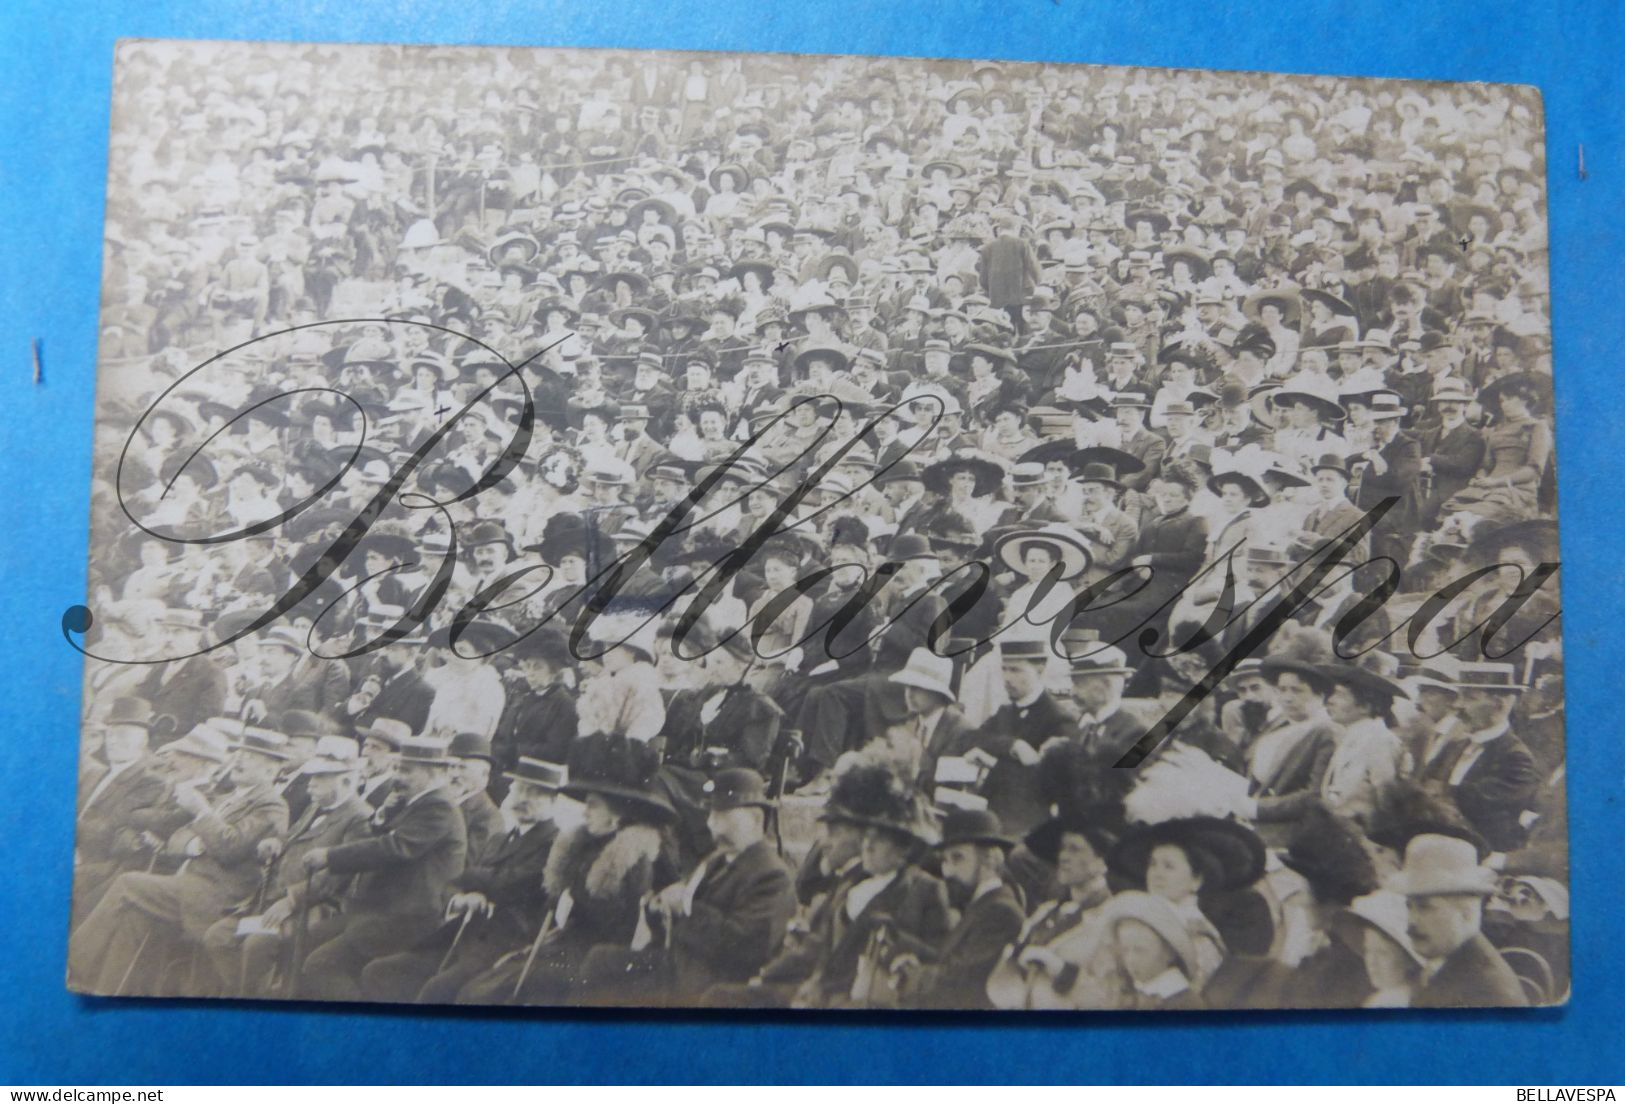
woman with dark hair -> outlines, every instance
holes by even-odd
[[[1552,455],[1553,439],[1549,422],[1536,416],[1536,411],[1544,408],[1551,384],[1529,373],[1516,373],[1492,382],[1479,395],[1480,403],[1496,412],[1496,422],[1484,432],[1486,464],[1465,488],[1449,499],[1441,509],[1445,515],[1464,511],[1495,522],[1519,521],[1539,514],[1538,494],[1541,481]]]
[[[1395,723],[1393,707],[1396,698],[1410,695],[1395,681],[1354,661],[1329,663],[1324,670],[1331,688],[1326,698],[1327,716],[1341,729],[1321,787],[1322,797],[1333,813],[1365,825],[1382,794],[1398,775],[1405,755],[1403,742],[1391,729]]]

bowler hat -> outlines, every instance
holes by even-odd
[[[701,788],[707,809],[717,811],[745,807],[771,808],[774,803],[767,797],[764,780],[760,774],[752,768],[740,767],[721,770],[703,784]]]
[[[1016,840],[1004,834],[1003,827],[996,813],[988,809],[977,809],[958,807],[948,811],[942,822],[940,839],[935,846],[945,848],[959,844],[970,844],[995,847],[1007,851],[1015,846]]]

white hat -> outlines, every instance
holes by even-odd
[[[1495,892],[1497,881],[1495,873],[1478,862],[1477,850],[1472,842],[1458,837],[1424,832],[1412,838],[1406,847],[1402,869],[1387,882],[1387,888],[1406,897],[1444,895],[1470,895],[1487,896]]]
[[[903,668],[889,676],[889,681],[905,686],[910,686],[939,694],[952,701],[956,696],[951,686],[953,667],[951,659],[937,655],[928,648],[920,647],[912,650]]]

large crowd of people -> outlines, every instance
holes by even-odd
[[[111,152],[70,984],[87,992],[529,1004],[1115,1009],[1523,1005],[1566,999],[1569,919],[1541,107],[1523,88],[948,61],[481,49],[125,43],[119,52]]]

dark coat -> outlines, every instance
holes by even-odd
[[[467,830],[461,809],[439,788],[405,801],[393,795],[372,819],[373,834],[368,838],[336,847],[328,852],[328,870],[335,874],[359,874],[347,906],[350,910],[409,915],[439,914],[446,901],[451,880],[463,871],[467,854]]]
[[[945,884],[916,867],[908,866],[899,871],[893,881],[870,901],[854,921],[846,916],[846,901],[852,887],[865,878],[861,871],[842,883],[830,900],[823,937],[824,954],[817,972],[818,990],[826,998],[845,999],[853,986],[859,963],[875,930],[884,927],[894,945],[923,959],[934,956],[949,929],[949,906]]]
[[[522,756],[557,763],[566,762],[569,749],[578,732],[578,718],[575,694],[568,688],[557,683],[535,689],[525,686],[522,693],[509,692],[491,745],[498,772],[511,770]]]
[[[335,898],[346,886],[344,880],[320,873],[313,878],[306,879],[301,857],[309,851],[320,848],[330,848],[367,838],[371,833],[369,822],[374,810],[358,796],[351,796],[331,810],[322,810],[313,803],[307,805],[302,815],[290,826],[277,867],[272,889],[277,896],[291,890],[299,901],[309,903],[319,899]]]
[[[482,938],[502,940],[512,935],[514,942],[534,936],[548,900],[543,887],[543,876],[558,830],[551,822],[539,822],[522,833],[503,832],[489,838],[460,875],[451,881],[452,892],[479,892],[494,905],[494,912],[481,931]]]
[[[174,719],[173,737],[178,737],[190,732],[194,727],[223,713],[227,689],[227,676],[211,655],[202,655],[158,665],[141,687],[138,695],[156,704],[158,712]]]
[[[408,669],[384,682],[374,700],[355,717],[357,726],[368,726],[382,718],[388,718],[405,722],[416,732],[422,732],[435,696],[434,691],[414,669]]]
[[[954,754],[963,754],[978,747],[998,759],[983,781],[979,791],[1007,831],[1013,835],[1023,834],[1048,816],[1047,804],[1040,795],[1038,766],[1025,766],[1013,756],[1012,749],[1018,740],[1025,742],[1037,752],[1048,739],[1065,736],[1075,730],[1077,717],[1070,708],[1045,691],[1027,707],[1018,707],[1013,703],[1002,706],[983,725],[968,736]]]
[[[1526,1007],[1528,999],[1516,975],[1490,941],[1481,933],[1475,935],[1445,959],[1433,976],[1423,984],[1414,996],[1413,1005],[1420,1008],[1508,1007]]]
[[[995,307],[1019,306],[1025,301],[1029,288],[1038,282],[1040,275],[1036,253],[1031,246],[1020,238],[1006,235],[989,242],[982,247],[978,268],[978,277],[991,305]]]
[[[467,841],[467,856],[474,857],[482,854],[489,840],[505,831],[501,813],[488,794],[483,790],[463,798],[459,804],[464,817]]]
[[[1363,472],[1355,505],[1363,514],[1387,498],[1396,496],[1399,500],[1382,521],[1379,532],[1405,534],[1414,529],[1417,513],[1417,479],[1420,473],[1421,452],[1417,440],[1407,432],[1401,431],[1377,452],[1387,467],[1381,474],[1368,465]]]
[[[1001,884],[998,888],[975,899],[966,907],[959,921],[945,939],[935,961],[922,969],[913,1002],[923,1007],[950,1009],[987,1009],[993,1007],[986,994],[986,981],[1005,948],[1019,936],[1025,918],[1016,893],[1007,885]]]
[[[1121,480],[1127,488],[1137,491],[1145,491],[1160,472],[1167,447],[1166,439],[1147,428],[1141,428],[1131,437],[1124,439],[1121,448],[1143,462],[1144,468],[1140,471],[1124,475]]]
[[[1440,425],[1423,431],[1421,435],[1421,455],[1431,460],[1431,483],[1423,507],[1423,520],[1430,521],[1436,517],[1442,504],[1466,486],[1482,464],[1486,448],[1482,433],[1464,422],[1452,430],[1446,431]]]
[[[726,748],[733,763],[763,771],[777,743],[784,712],[774,702],[749,686],[741,684],[728,688],[715,717],[707,724],[700,717],[706,703],[718,690],[713,686],[676,692],[668,706],[664,731],[666,761],[685,766],[699,767],[707,747]]]
[[[1534,757],[1522,740],[1509,732],[1484,745],[1481,754],[1450,793],[1461,813],[1495,850],[1511,852],[1524,845],[1528,832],[1520,822],[1520,815],[1532,806],[1541,778]],[[1468,746],[1465,740],[1447,760],[1442,773],[1447,779]]]
[[[724,865],[716,853],[706,861],[712,865],[697,887],[690,914],[675,919],[671,947],[674,991],[679,997],[695,998],[714,984],[744,984],[776,954],[797,904],[791,871],[767,841],[759,840]]]
[[[152,767],[149,759],[131,764],[110,780],[102,790],[80,807],[75,845],[83,862],[108,860],[134,851],[134,839],[144,830],[164,838],[187,818],[170,802],[170,787]],[[103,767],[92,777],[87,776],[81,786],[81,800],[88,798],[107,772]]]

